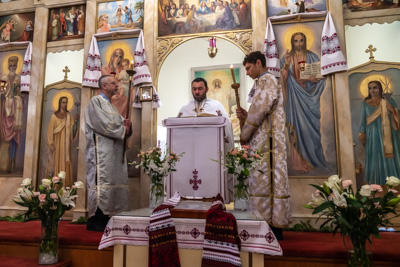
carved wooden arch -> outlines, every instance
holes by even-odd
[[[246,30],[244,31],[230,32],[218,34],[210,34],[202,35],[186,36],[163,38],[157,38],[157,78],[165,60],[172,51],[180,45],[190,40],[197,38],[217,37],[228,41],[232,43],[238,47],[246,54],[250,53],[252,49],[252,30]]]

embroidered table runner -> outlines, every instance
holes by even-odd
[[[113,216],[109,221],[103,235],[99,245],[100,249],[115,245],[148,246],[149,242],[149,226],[151,209],[147,208],[122,213],[117,216]],[[259,253],[269,255],[281,256],[283,252],[279,244],[267,223],[262,218],[258,212],[250,212],[228,211],[234,215],[237,221],[238,230],[238,234],[241,241],[241,251],[255,253]],[[206,219],[193,219],[173,218],[179,248],[194,249],[203,249]]]

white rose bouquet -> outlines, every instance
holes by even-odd
[[[241,148],[234,148],[228,151],[226,154],[222,155],[223,161],[221,162],[213,159],[213,161],[217,162],[224,166],[228,173],[235,175],[236,182],[234,186],[235,190],[234,195],[235,199],[245,198],[248,199],[249,197],[248,189],[249,185],[247,180],[250,174],[250,171],[256,169],[260,166],[263,158],[263,154],[258,151],[254,149],[250,149],[250,146],[246,145],[242,145]]]
[[[178,155],[172,152],[167,149],[164,155],[163,154],[160,147],[153,147],[146,151],[140,151],[138,156],[142,161],[138,164],[135,162],[129,163],[135,165],[136,168],[142,167],[144,172],[149,176],[151,180],[150,191],[150,201],[155,201],[157,204],[162,198],[164,193],[163,182],[163,178],[170,174],[172,172],[176,171],[175,166],[182,156],[184,152]]]
[[[83,183],[79,181],[74,183],[73,187],[64,187],[63,184],[66,175],[64,171],[61,171],[58,176],[42,179],[37,192],[31,184],[32,179],[26,177],[22,182],[21,187],[17,189],[17,194],[13,200],[16,204],[29,208],[24,214],[25,221],[32,214],[38,214],[41,221],[42,229],[42,238],[39,247],[39,264],[51,264],[58,261],[58,222],[67,209],[68,211],[75,206],[74,199],[77,197],[76,192],[78,188],[83,188]]]
[[[333,234],[339,231],[343,237],[348,236],[353,244],[354,253],[350,259],[349,266],[358,266],[357,264],[361,264],[360,266],[371,266],[371,262],[367,256],[365,249],[366,241],[372,244],[371,235],[380,238],[378,227],[390,224],[390,219],[398,216],[395,211],[395,207],[400,201],[399,193],[393,188],[400,185],[400,180],[395,177],[388,177],[386,187],[374,184],[362,186],[358,192],[353,190],[351,180],[342,180],[339,176],[333,175],[321,186],[311,185],[318,190],[312,194],[312,199],[305,207],[313,210],[313,214],[320,214],[320,218],[326,218],[326,220],[321,226],[322,229],[328,222],[333,229]]]
[[[33,213],[38,215],[42,222],[46,220],[50,217],[57,221],[64,214],[66,210],[69,210],[75,206],[74,199],[77,197],[76,192],[78,188],[83,188],[83,183],[79,181],[74,183],[73,187],[64,187],[63,182],[65,178],[65,172],[61,171],[58,176],[42,179],[41,184],[36,192],[33,187],[31,178],[26,178],[21,182],[21,187],[17,189],[17,195],[12,199],[15,203],[28,209],[24,214],[24,218],[26,219]]]

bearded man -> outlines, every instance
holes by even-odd
[[[21,79],[19,74],[16,74],[18,63],[18,56],[13,56],[8,59],[8,66],[9,74],[3,77],[2,80],[6,82],[6,86],[2,92],[1,90],[0,119],[0,133],[1,137],[0,160],[0,172],[12,172],[15,168],[15,162],[17,150],[20,144],[22,121],[22,107],[23,109],[22,99],[20,95],[20,85]]]
[[[289,151],[288,158],[289,164],[293,169],[302,173],[308,172],[315,168],[326,168],[327,164],[324,155],[321,142],[320,123],[321,114],[320,109],[320,97],[325,87],[325,78],[317,78],[312,75],[307,79],[301,79],[300,76],[302,65],[320,61],[319,56],[311,51],[307,49],[307,39],[305,34],[301,32],[295,32],[291,38],[291,51],[287,50],[281,61],[281,82],[285,101],[286,122],[288,127],[289,137]]]

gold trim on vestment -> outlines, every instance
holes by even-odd
[[[89,192],[91,190],[97,189],[97,192],[100,193],[100,190],[103,189],[121,188],[129,188],[129,185],[96,185],[89,188]]]
[[[393,158],[394,154],[393,153],[393,148],[392,137],[390,121],[389,116],[387,109],[387,100],[383,99],[381,99],[379,107],[370,115],[368,116],[366,120],[367,124],[368,125],[375,121],[379,116],[381,117],[382,131],[383,139],[383,143],[385,155],[386,158]]]
[[[280,199],[286,199],[290,198],[290,195],[284,196],[276,196],[273,194],[250,194],[250,197],[259,197],[259,198],[263,197],[267,198]]]

